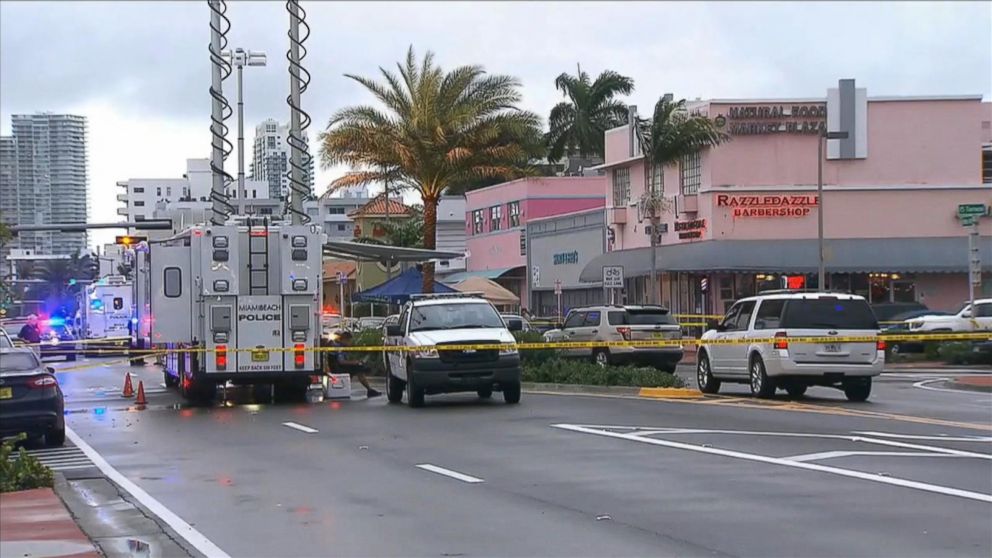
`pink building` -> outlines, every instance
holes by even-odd
[[[648,301],[651,287],[659,290],[661,302],[682,312],[721,313],[732,300],[766,289],[816,287],[818,262],[817,215],[823,208],[827,288],[853,291],[875,302],[920,302],[935,310],[956,310],[969,295],[968,236],[972,228],[964,226],[957,216],[959,204],[992,204],[992,105],[979,96],[871,97],[845,79],[824,98],[696,101],[689,108],[711,117],[732,136],[729,142],[649,173],[634,131],[629,125],[606,132],[607,208],[608,252],[589,263],[582,272],[581,281],[601,281],[603,265],[623,265],[628,300]],[[650,221],[642,200],[650,187],[664,200],[657,253],[659,284],[650,286]],[[978,220],[982,278],[975,295],[992,296],[992,216]],[[817,152],[820,132],[849,129],[849,139],[827,140],[823,162],[823,201],[817,197]]]
[[[469,276],[482,276],[495,280],[518,295],[524,301],[528,301],[526,260],[526,223],[531,220],[605,207],[606,176],[577,177],[530,177],[499,184],[466,193],[466,271],[446,278],[445,281],[461,280]]]

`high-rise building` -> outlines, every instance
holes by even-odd
[[[269,182],[269,197],[274,199],[285,198],[289,190],[289,181],[288,174],[290,167],[291,148],[288,142],[289,126],[280,124],[274,119],[268,119],[256,126],[252,163],[249,174],[251,179]],[[314,164],[312,156],[303,178],[313,192],[314,186]]]
[[[12,136],[0,139],[0,213],[4,222],[11,224],[85,223],[88,216],[86,137],[87,131],[86,118],[78,115],[40,113],[12,116]],[[77,253],[88,245],[86,232],[23,232],[10,242],[4,249],[31,249],[36,253],[57,255]]]

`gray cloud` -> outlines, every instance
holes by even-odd
[[[840,77],[855,77],[874,94],[991,93],[990,6],[986,3],[681,3],[617,2],[371,3],[304,2],[313,31],[307,65],[315,77],[305,103],[320,128],[336,108],[366,99],[360,87],[341,77],[343,73],[373,74],[379,65],[393,66],[410,44],[435,51],[442,65],[482,63],[491,71],[516,75],[523,81],[526,106],[544,115],[558,99],[552,81],[560,71],[573,71],[578,61],[593,74],[608,67],[634,77],[638,86],[632,101],[648,106],[665,90],[687,97],[765,97],[819,95]],[[200,124],[209,115],[208,12],[205,2],[5,2],[0,4],[0,110],[5,128],[12,113],[57,109],[104,100],[134,119],[149,115]],[[249,123],[270,116],[286,119],[285,4],[281,2],[230,2],[231,45],[266,51],[270,66],[246,69],[247,113]]]

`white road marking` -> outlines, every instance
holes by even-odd
[[[869,431],[859,431],[853,433],[879,437],[905,439],[929,440],[936,441],[978,442],[992,442],[992,437],[982,437],[978,436],[972,437],[934,436],[920,435],[897,434]]]
[[[459,480],[468,483],[481,483],[485,481],[479,478],[457,472],[430,464],[419,464],[415,467]]]
[[[291,428],[307,433],[315,433],[319,432],[318,430],[310,427],[293,422],[285,422],[281,425]]]
[[[210,558],[230,558],[228,554],[219,548],[202,534],[117,470],[70,428],[66,426],[66,433],[68,437],[108,478],[130,494],[150,511],[168,525],[185,540],[198,551]]]
[[[655,434],[711,434],[744,435],[782,437],[792,437],[834,439],[913,449],[924,451],[979,458],[992,460],[992,455],[983,453],[977,453],[960,450],[873,438],[855,435],[843,435],[783,432],[751,431],[708,429],[679,429],[675,428],[665,429],[645,428],[640,431],[631,433],[630,436],[637,437],[643,437]],[[618,427],[594,425],[588,425],[595,428],[614,429]]]
[[[950,377],[940,377],[925,380],[913,383],[912,387],[930,391],[951,393],[968,395],[970,396],[975,394],[976,392],[972,390],[932,387],[927,384],[938,382],[947,381],[951,379]]]
[[[39,462],[53,470],[58,471],[81,468],[94,467],[90,460],[78,447],[72,446],[67,447],[45,448],[27,450],[27,454],[36,458]],[[8,457],[8,462],[17,459],[18,454],[14,453]]]
[[[763,463],[783,466],[820,472],[924,491],[992,503],[992,495],[893,477],[887,477],[851,470],[810,463],[791,461],[787,459],[709,447],[629,434],[599,430],[594,427],[569,424],[555,424],[551,427],[577,432],[621,439],[660,446]]]
[[[841,457],[860,456],[929,457],[963,457],[944,453],[899,452],[850,451],[827,451],[823,452],[784,457],[783,459],[800,462],[811,461]]]

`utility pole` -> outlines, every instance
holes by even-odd
[[[238,137],[237,141],[238,157],[238,215],[244,215],[246,194],[245,182],[244,127],[243,78],[243,70],[245,66],[266,66],[266,54],[260,52],[246,51],[240,47],[232,51],[225,51],[222,56],[237,69],[237,97]]]
[[[818,229],[818,291],[826,291],[825,276],[824,241],[824,210],[823,187],[823,170],[824,148],[827,139],[846,139],[848,136],[848,132],[844,131],[838,132],[827,132],[818,135],[817,177]]]
[[[390,223],[390,185],[388,177],[384,179],[385,201],[385,221],[387,230],[389,229]],[[386,280],[388,281],[392,279],[392,268],[393,264],[392,259],[387,257],[386,268]]]

